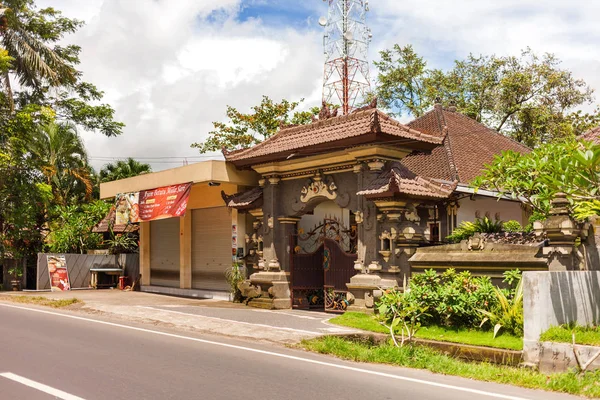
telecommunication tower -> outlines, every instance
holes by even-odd
[[[326,58],[324,72],[323,95],[323,101],[327,103],[334,103],[339,101],[344,115],[349,113],[353,109],[357,99],[364,96],[370,88],[368,50],[372,35],[371,31],[366,24],[366,14],[369,10],[368,0],[322,0],[329,2],[328,18],[323,17],[319,18],[319,24],[325,28],[324,41],[324,51]]]

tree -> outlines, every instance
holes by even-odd
[[[579,142],[571,139],[541,145],[529,154],[522,154],[510,151],[504,152],[495,158],[491,165],[487,165],[481,176],[475,179],[472,185],[477,188],[488,188],[498,191],[500,196],[506,195],[522,199],[543,217],[547,215],[550,209],[550,203],[557,193],[562,192],[566,194],[576,216],[581,218],[600,213],[600,146],[586,141]]]
[[[151,165],[139,162],[132,158],[129,158],[125,161],[120,160],[115,163],[110,163],[104,166],[100,172],[99,177],[101,182],[107,182],[136,176],[152,172]]]
[[[477,56],[471,55],[464,60],[456,60],[453,68],[448,71],[427,68],[425,60],[416,54],[411,46],[401,47],[397,45],[391,50],[381,51],[381,60],[374,63],[378,70],[377,87],[373,94],[379,97],[385,106],[398,114],[408,113],[418,117],[434,104],[438,97],[454,103],[459,111],[474,119],[527,145],[534,146],[556,139],[579,134],[600,118],[598,114],[584,114],[572,111],[577,107],[593,101],[593,92],[583,80],[576,79],[571,72],[560,67],[560,61],[552,54],[537,55],[529,48],[517,56]]]
[[[80,47],[73,45],[59,45],[65,35],[75,32],[83,23],[77,20],[64,17],[61,12],[52,8],[37,9],[34,0],[4,0],[4,8],[0,9],[0,36],[1,44],[10,60],[10,68],[3,70],[4,101],[11,114],[16,108],[33,103],[50,107],[55,110],[58,118],[70,121],[90,130],[98,130],[109,137],[120,134],[124,125],[114,120],[114,111],[109,105],[96,103],[102,99],[103,93],[93,85],[81,80],[81,72],[74,67],[79,64]],[[13,94],[11,76],[18,80],[22,90]]]
[[[73,124],[52,122],[41,126],[34,132],[33,139],[30,145],[30,150],[39,163],[39,167],[46,179],[46,183],[51,186],[54,194],[55,204],[65,205],[78,200],[90,200],[93,189],[93,184],[87,159],[87,154],[82,140]]]
[[[93,233],[92,228],[101,220],[106,216],[110,209],[110,204],[100,200],[94,202],[81,205],[58,206],[52,211],[56,216],[52,224],[50,233],[47,240],[49,250],[54,253],[82,253],[88,250],[98,249],[103,243],[103,235],[98,233]]]
[[[311,122],[314,115],[318,114],[319,108],[314,108],[309,111],[301,112],[294,112],[303,100],[299,102],[293,102],[283,99],[280,103],[276,103],[267,96],[263,97],[260,105],[252,107],[252,113],[244,114],[228,104],[226,114],[229,119],[229,123],[213,122],[214,130],[209,133],[209,137],[205,142],[191,144],[193,148],[198,148],[201,153],[218,151],[224,148],[231,150],[247,148],[259,143],[275,134],[282,125],[297,124],[307,124]]]
[[[28,106],[16,112],[14,116],[10,118],[0,119],[0,260],[6,256],[10,258],[18,259],[34,253],[41,248],[44,234],[45,212],[52,197],[52,188],[44,182],[43,175],[39,172],[36,161],[29,151],[32,133],[38,124],[48,123],[50,120],[47,111],[36,106]]]

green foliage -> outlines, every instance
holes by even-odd
[[[483,308],[490,310],[495,306],[496,298],[494,288],[489,277],[472,277],[468,271],[458,273],[452,268],[440,275],[433,270],[427,270],[411,279],[408,290],[404,293],[394,290],[387,290],[377,304],[380,313],[384,321],[390,326],[394,319],[399,317],[412,323],[427,325],[437,325],[451,327],[473,327],[478,325],[481,319],[479,310]]]
[[[326,336],[321,338],[306,340],[301,343],[302,348],[322,354],[330,354],[343,359],[364,363],[379,363],[404,367],[424,369],[438,374],[462,376],[466,378],[512,385],[523,387],[568,393],[595,398],[600,398],[600,371],[590,372],[585,374],[567,373],[547,374],[538,372],[534,370],[520,367],[508,367],[485,363],[475,363],[471,361],[463,361],[424,346],[406,346],[399,348],[388,344],[382,345],[375,345],[369,342],[359,342],[335,336]]]
[[[452,243],[456,243],[467,239],[477,233],[476,228],[474,222],[467,221],[463,221],[459,226],[455,228],[451,235],[446,237],[446,240]]]
[[[481,323],[482,327],[488,321],[493,327],[495,338],[500,330],[503,329],[511,334],[519,336],[523,336],[523,286],[522,279],[519,279],[516,290],[507,292],[494,287],[494,292],[496,296],[496,306],[491,309],[480,309],[479,311],[484,317]]]
[[[493,339],[491,332],[479,330],[478,328],[462,328],[448,327],[433,325],[427,326],[421,326],[419,330],[415,333],[415,338],[480,346],[517,350],[523,350],[523,341],[521,338],[505,334]],[[347,312],[327,321],[333,324],[369,331],[383,333],[389,333],[389,329],[383,326],[378,320],[379,316],[368,315],[364,313],[354,312]]]
[[[103,239],[101,234],[91,232],[92,228],[103,218],[104,218],[110,209],[111,205],[103,201],[98,200],[92,203],[86,204],[79,206],[72,205],[64,206],[57,206],[52,210],[53,220],[50,233],[47,240],[49,251],[55,253],[83,253],[87,250],[98,249],[103,244]]]
[[[83,303],[82,301],[76,298],[51,299],[41,296],[27,296],[24,295],[20,296],[9,296],[2,299],[6,300],[19,303],[31,304],[45,306],[55,308],[62,308],[70,306],[76,304]]]
[[[381,323],[388,328],[395,346],[403,346],[407,341],[411,342],[421,326],[421,322],[423,318],[429,316],[425,313],[428,307],[410,301],[405,295],[396,288],[388,289],[377,304],[378,314]],[[401,337],[401,341],[399,345],[396,338],[396,332],[400,329]]]
[[[472,236],[476,233],[497,233],[503,230],[503,223],[500,221],[494,221],[487,217],[482,218],[477,218],[474,222],[464,221],[453,231],[451,235],[447,236],[445,239],[451,242],[459,242]]]
[[[541,335],[540,341],[546,341],[566,343],[573,343],[573,337],[576,344],[594,346],[600,346],[600,326],[583,326],[572,324],[567,325],[553,326]]]
[[[510,220],[508,221],[503,223],[502,227],[505,232],[506,232],[512,233],[523,232],[523,228],[519,222],[515,220]]]
[[[64,38],[78,29],[83,23],[77,20],[64,17],[61,12],[52,8],[39,9],[33,0],[5,0],[3,4],[0,34],[1,46],[6,52],[6,57],[0,57],[0,67],[9,63],[8,70],[3,73],[4,100],[11,112],[28,105],[33,104],[52,108],[61,119],[67,120],[90,130],[98,130],[109,137],[120,134],[124,125],[114,120],[114,110],[108,105],[99,103],[104,94],[93,85],[81,80],[82,73],[75,68],[80,63],[79,56],[81,48],[75,45],[64,45]],[[21,92],[13,93],[11,79],[18,79]]]
[[[137,235],[125,233],[114,233],[111,229],[111,239],[109,239],[104,242],[108,247],[110,254],[136,253],[139,247]]]
[[[11,268],[6,272],[12,277],[15,279],[19,279],[22,278],[23,274],[23,267],[18,263]]]
[[[517,56],[476,56],[471,54],[464,60],[456,60],[453,68],[447,71],[427,68],[427,62],[415,53],[411,46],[402,47],[395,45],[393,49],[380,52],[381,60],[374,63],[378,71],[377,86],[374,93],[387,108],[399,114],[408,113],[418,117],[436,102],[437,97],[452,100],[460,112],[529,146],[534,146],[560,138],[568,137],[582,133],[600,121],[600,113],[586,114],[566,111],[592,101],[592,91],[584,81],[574,78],[572,72],[560,68],[560,60],[552,54],[537,55],[529,48]]]
[[[562,192],[566,194],[568,199],[580,219],[591,215],[596,212],[600,198],[600,146],[585,141],[567,140],[542,145],[528,154],[521,154],[510,151],[504,152],[495,158],[491,165],[487,165],[481,176],[475,179],[471,184],[477,188],[488,188],[498,191],[500,196],[505,195],[523,199],[527,203],[536,211],[538,217],[544,217],[548,215],[551,202],[557,193]]]
[[[29,148],[32,154],[36,159],[38,167],[45,177],[47,183],[52,189],[55,204],[65,205],[71,203],[88,200],[92,197],[93,185],[90,168],[87,161],[87,154],[84,143],[73,124],[51,122],[40,126],[33,132]]]
[[[142,163],[132,158],[129,158],[124,161],[120,160],[115,163],[106,164],[101,170],[99,176],[101,182],[108,182],[136,176],[153,172],[150,164]]]
[[[242,282],[246,279],[245,272],[242,266],[238,263],[233,263],[232,267],[226,270],[225,277],[230,286],[230,292],[233,296],[233,302],[239,302],[243,301],[240,289],[238,288],[238,284]]]
[[[193,143],[191,147],[198,148],[201,153],[220,150],[224,148],[230,150],[248,148],[261,142],[275,134],[282,125],[292,124],[306,124],[311,122],[313,115],[318,114],[319,108],[314,108],[309,112],[296,112],[292,114],[303,100],[299,102],[293,102],[283,99],[280,103],[276,103],[267,96],[263,96],[261,104],[253,107],[251,113],[245,114],[228,105],[226,113],[229,123],[213,122],[214,130],[209,133],[209,137],[204,143]]]

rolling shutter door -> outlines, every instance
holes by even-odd
[[[230,290],[225,278],[225,271],[232,266],[232,248],[231,215],[226,207],[214,207],[216,208],[197,209],[192,211],[192,285],[194,289],[217,290]]]
[[[180,244],[179,240],[180,234],[180,218],[169,218],[150,222],[150,284],[158,286],[173,287],[180,288]]]

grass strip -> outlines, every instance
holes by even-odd
[[[572,335],[575,334],[575,343],[581,345],[600,346],[600,326],[591,326],[587,327],[583,326],[562,325],[558,326],[552,327],[541,335],[540,341],[546,341],[568,343],[572,343],[573,341]]]
[[[389,344],[376,346],[370,343],[361,343],[337,337],[325,337],[316,339],[303,341],[299,346],[307,350],[323,354],[333,355],[340,358],[357,362],[378,363],[418,369],[425,369],[435,373],[457,376],[484,381],[514,385],[527,388],[545,390],[566,393],[594,398],[600,397],[600,371],[582,374],[570,373],[563,373],[548,375],[540,373],[530,369],[500,366],[483,363],[467,362],[455,359],[429,348],[421,346],[407,346],[399,348]]]
[[[55,308],[62,308],[70,306],[76,304],[82,303],[82,301],[76,298],[60,299],[51,299],[40,296],[26,296],[23,295],[19,296],[3,296],[2,299],[3,299],[19,303],[31,304],[45,306]]]
[[[459,329],[450,328],[435,326],[422,327],[416,334],[416,338],[472,345],[514,350],[523,350],[523,342],[522,338],[504,334],[498,336],[493,339],[493,333],[484,331],[463,328]],[[389,333],[389,330],[380,324],[370,315],[362,313],[351,312],[347,312],[330,320],[331,323],[363,330],[382,333]]]

